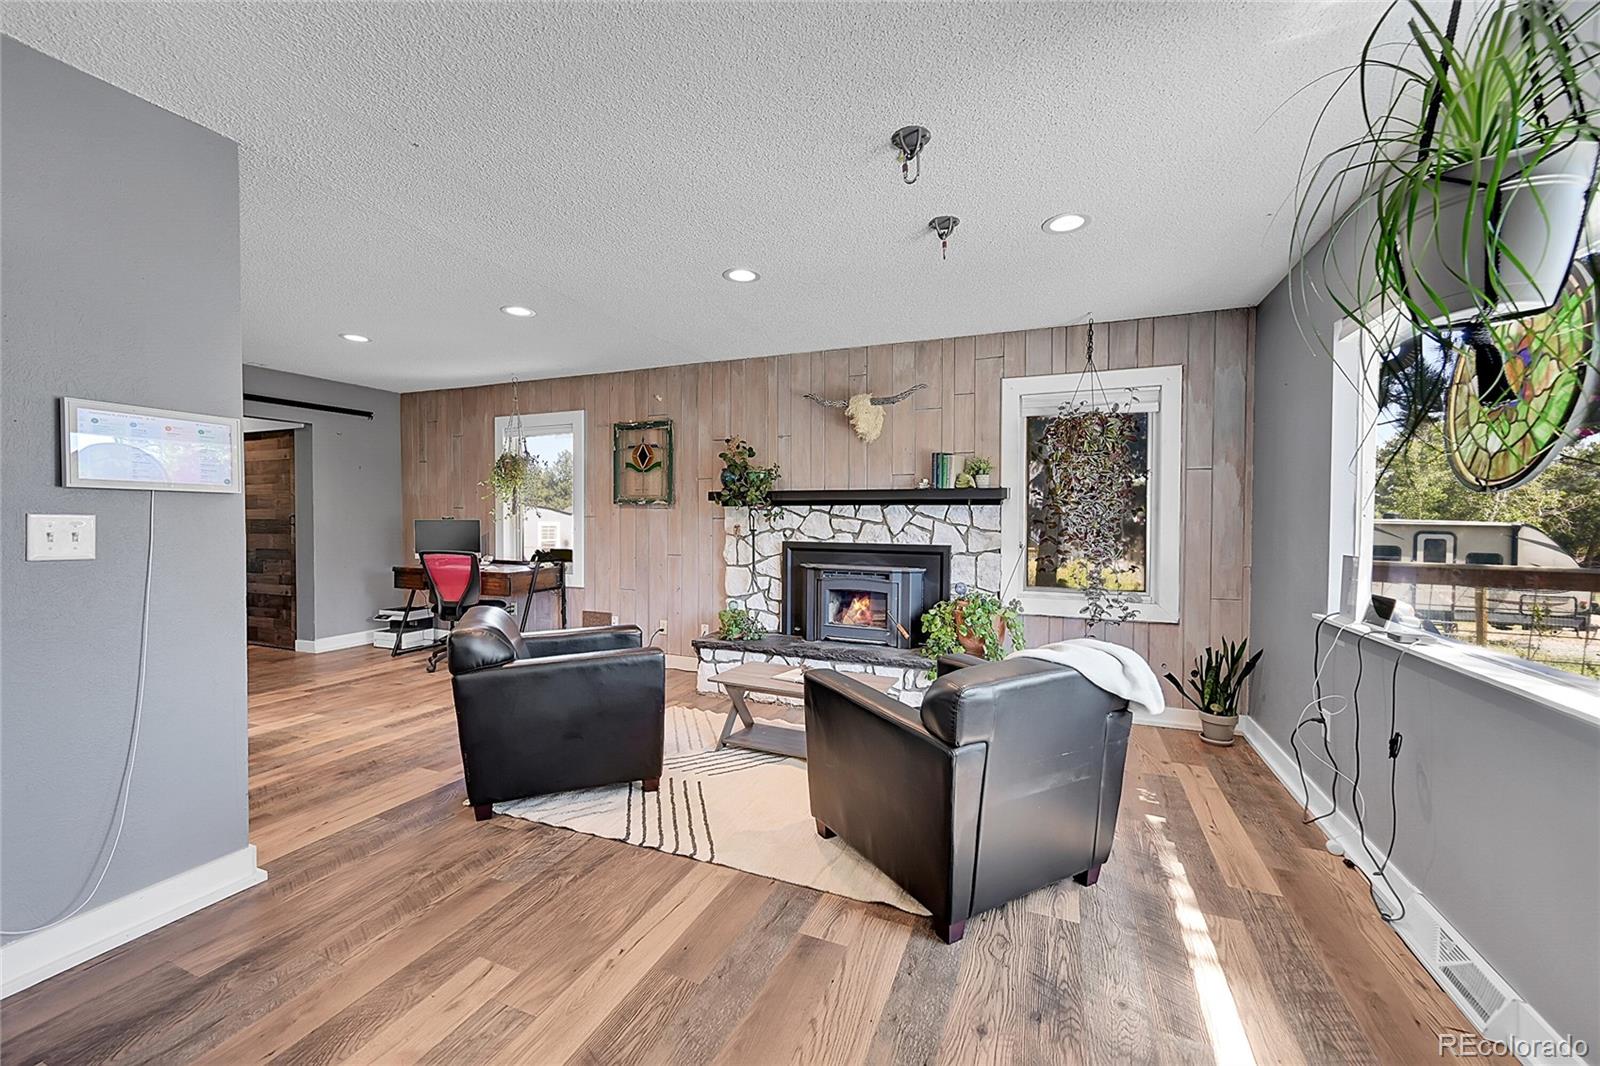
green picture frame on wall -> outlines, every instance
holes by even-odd
[[[672,421],[668,419],[613,424],[613,442],[614,504],[626,506],[669,507],[675,503],[675,471]]]

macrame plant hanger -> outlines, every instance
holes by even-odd
[[[528,449],[526,437],[522,430],[518,377],[514,373],[511,380],[513,391],[513,413],[508,428],[508,433],[512,436],[515,443],[515,449],[522,457],[525,463],[533,461]],[[510,503],[510,516],[514,543],[520,558],[524,553],[522,510],[522,502],[519,492],[514,494]]]
[[[1111,397],[1103,385],[1095,360],[1094,343],[1094,320],[1091,315],[1088,324],[1085,351],[1085,369],[1079,376],[1072,393],[1060,409],[1065,412],[1079,409],[1079,396],[1087,383],[1088,395],[1085,406],[1091,409],[1096,408],[1096,392],[1108,406]]]
[[[511,378],[513,393],[513,413],[508,427],[508,431],[518,443],[518,448],[525,456],[529,454],[527,450],[526,439],[522,432],[521,416],[519,394],[519,384],[517,376],[513,374]]]

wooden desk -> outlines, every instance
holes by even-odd
[[[538,566],[522,563],[496,561],[480,566],[480,595],[487,599],[511,600],[519,595],[523,596],[523,610],[518,625],[526,625],[534,592],[553,591],[560,592],[559,615],[561,629],[566,627],[567,617],[564,569],[558,565]],[[405,609],[408,616],[419,592],[426,592],[428,586],[422,564],[417,562],[393,567],[394,587],[409,591]],[[404,655],[401,647],[402,632],[397,637],[390,656]]]

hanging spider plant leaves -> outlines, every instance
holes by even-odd
[[[1536,146],[1503,161],[1476,160],[1440,173],[1423,172],[1384,188],[1379,203],[1379,241],[1375,254],[1380,275],[1392,283],[1414,323],[1441,327],[1525,316],[1549,309],[1560,299],[1563,284],[1581,236],[1596,167],[1597,143],[1586,139],[1565,146]]]
[[[1302,175],[1290,261],[1307,261],[1341,313],[1360,323],[1377,351],[1388,351],[1414,332],[1526,317],[1548,310],[1562,298],[1567,271],[1579,246],[1600,160],[1600,132],[1591,91],[1600,70],[1600,48],[1592,42],[1600,18],[1595,7],[1552,4],[1546,0],[1491,0],[1462,28],[1458,0],[1442,28],[1419,0],[1387,7],[1383,18],[1405,18],[1409,40],[1403,43],[1380,20],[1341,87],[1359,93],[1366,122],[1360,137],[1339,146]],[[1331,219],[1330,237],[1315,256],[1311,246]]]
[[[1448,332],[1440,338],[1454,360],[1445,396],[1444,442],[1451,469],[1463,484],[1477,491],[1502,491],[1527,482],[1548,467],[1566,444],[1582,436],[1600,390],[1600,353],[1596,334],[1600,313],[1591,259],[1585,257],[1572,265],[1564,297],[1548,312],[1519,320]]]

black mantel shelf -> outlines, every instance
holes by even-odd
[[[922,488],[773,490],[769,496],[771,503],[778,506],[799,505],[858,504],[999,504],[1007,498],[1009,490],[1001,486],[992,488],[948,489]],[[718,501],[718,492],[709,492],[708,497],[713,503]]]

